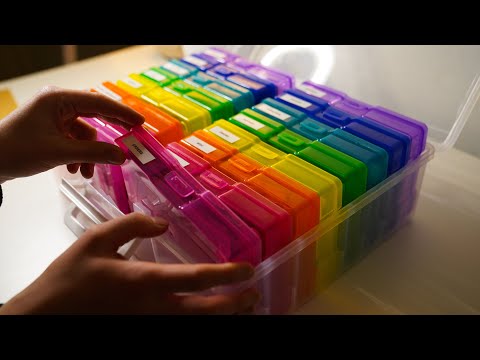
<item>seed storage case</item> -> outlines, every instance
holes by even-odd
[[[403,74],[402,82],[388,84],[384,74],[379,74],[379,69],[366,69],[356,78],[344,79],[334,70],[327,85],[347,94],[354,99],[372,106],[381,106],[423,122],[428,126],[428,144],[419,157],[372,188],[337,212],[323,218],[320,224],[256,266],[255,276],[251,280],[232,287],[221,287],[211,290],[215,292],[227,292],[256,286],[262,294],[262,300],[255,310],[256,314],[282,314],[293,310],[324,289],[377,246],[389,238],[390,234],[406,223],[414,213],[427,163],[433,158],[435,150],[442,151],[453,146],[478,100],[480,93],[480,80],[478,75],[472,79],[460,79],[448,68],[429,67],[427,63],[410,59],[406,64],[399,62],[380,70],[390,74]],[[92,181],[62,179],[61,191],[73,203],[65,216],[65,224],[79,236],[86,228],[123,214],[108,195],[92,186]],[[172,238],[167,235],[152,239],[135,239],[121,248],[120,253],[132,260],[155,261],[161,263],[185,263],[198,261],[205,262],[212,258],[208,254],[190,253],[187,246],[180,246],[172,242]],[[133,210],[151,214],[144,202],[133,204]],[[445,92],[453,86],[461,92],[445,98]],[[406,89],[422,89],[414,96],[408,92],[398,92],[399,87]],[[431,72],[443,75],[441,81],[434,82],[436,78],[431,76]],[[136,168],[130,160],[124,167]]]

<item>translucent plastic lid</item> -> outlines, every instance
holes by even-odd
[[[480,51],[479,46],[395,45],[358,45],[354,46],[334,45],[228,45],[222,46],[216,45],[217,48],[223,48],[266,66],[270,66],[294,74],[297,85],[306,80],[311,80],[338,90],[357,100],[376,106],[381,106],[425,123],[428,127],[428,141],[441,151],[453,147],[479,99],[480,93],[480,63],[477,58]]]

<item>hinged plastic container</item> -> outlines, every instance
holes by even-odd
[[[452,69],[462,67],[462,60],[455,57],[444,59],[432,49],[420,46],[408,47],[379,47],[345,46],[339,51],[325,85],[357,101],[374,107],[379,106],[425,123],[428,127],[427,144],[421,155],[344,207],[321,220],[320,224],[259,264],[252,279],[233,287],[221,287],[211,290],[215,292],[227,292],[255,286],[262,292],[262,300],[255,310],[257,314],[284,313],[295,309],[323,290],[338,277],[384,241],[413,215],[421,187],[426,166],[436,152],[452,148],[480,97],[480,70],[470,78],[462,78]],[[60,189],[76,205],[66,214],[65,222],[77,234],[93,224],[115,216],[121,216],[108,199],[99,200],[102,196],[86,181],[74,187],[64,178]],[[192,261],[186,252],[161,239],[143,240],[131,259],[151,259],[151,243],[156,242],[154,257],[156,262],[181,263]],[[281,306],[284,299],[287,306]]]

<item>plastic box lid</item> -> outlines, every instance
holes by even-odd
[[[325,62],[319,57],[319,61],[311,66],[317,72],[326,73],[323,78],[315,81],[338,91],[339,95],[330,94],[328,101],[333,101],[343,94],[361,102],[374,106],[380,106],[413,119],[423,122],[428,126],[427,142],[431,143],[437,150],[445,150],[454,146],[480,97],[480,64],[471,53],[477,50],[470,46],[429,45],[425,46],[411,45],[331,45],[332,63]],[[296,60],[297,49],[293,44],[288,51],[279,52],[278,57],[269,61],[270,66],[297,75],[305,73],[304,64]],[[249,59],[261,63],[268,50],[274,46],[257,45],[251,48]],[[311,49],[315,51],[316,46],[312,44]],[[296,84],[298,88],[301,81]]]

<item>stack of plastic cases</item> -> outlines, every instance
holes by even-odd
[[[189,260],[195,262],[211,262],[244,261],[256,265],[261,262],[262,243],[258,234],[246,224],[211,192],[207,190],[190,174],[178,162],[150,133],[141,127],[134,127],[131,131],[115,140],[116,144],[124,151],[130,160],[121,166],[131,207],[136,204],[150,215],[162,217],[169,221],[169,230],[162,240],[170,246],[187,255]]]
[[[292,296],[295,300],[289,301],[283,301],[283,304],[279,304],[284,306],[283,307],[273,303],[269,297],[265,298],[268,300],[271,311],[278,312],[283,312],[287,309],[286,308],[291,306],[291,304],[298,300],[299,302],[303,302],[308,296],[308,295],[312,293],[312,291],[309,287],[302,295],[302,291],[298,291],[296,288],[293,292]],[[297,267],[298,269],[299,264],[303,264],[301,265],[307,264],[312,261],[305,261],[305,258],[309,258],[303,255],[303,259],[297,259],[297,261],[292,263],[292,267]],[[324,255],[329,252],[315,250],[315,248],[314,247],[313,251],[304,251],[304,255],[306,254],[320,254]],[[289,271],[283,273],[281,277],[284,281],[286,284],[285,280],[289,278],[288,277],[287,275],[292,275],[292,271],[290,267]],[[306,274],[308,274],[308,270],[307,272],[297,272],[297,279],[298,277],[299,279],[298,274],[304,275],[301,277],[305,277]],[[268,103],[272,103],[268,99],[264,102],[268,107]],[[238,143],[239,148],[243,151],[243,146],[239,144]],[[262,111],[262,104],[260,104],[260,109],[258,110]],[[329,271],[331,274],[335,273],[335,271]],[[305,278],[303,283],[308,283]],[[220,126],[216,126],[212,128],[214,129],[219,127]],[[277,107],[279,107],[278,104],[273,104]],[[272,279],[272,283],[275,283],[274,279]],[[290,288],[295,289],[295,285]],[[283,108],[280,105],[280,107],[284,110],[287,108]],[[286,131],[288,130],[283,130],[283,134]],[[268,110],[266,114],[267,115],[269,115]],[[334,265],[338,266],[338,262]],[[335,255],[332,258],[336,259]],[[244,147],[250,147],[245,145],[244,145]],[[290,126],[292,124],[286,124]],[[254,143],[256,141],[250,141]],[[336,236],[332,236],[333,239]],[[312,272],[312,269],[310,269],[310,272]],[[265,290],[265,292],[267,292],[268,293],[269,292]],[[211,131],[212,127],[210,127]],[[285,306],[288,305],[287,307]]]
[[[279,87],[284,87],[293,84],[293,75],[285,74],[273,69],[258,66],[261,71],[251,64],[250,68],[245,69],[245,67],[233,65],[235,62],[240,60],[240,58],[236,58],[231,62],[224,63],[224,58],[219,59],[205,53],[200,53],[187,56],[181,59],[172,66],[187,66],[196,69],[196,71],[190,71],[190,74],[182,77],[182,79],[200,72],[205,72],[213,77],[233,83],[250,91],[253,95],[256,103],[269,96],[274,96],[282,91]],[[254,75],[253,72],[257,72],[264,77]]]
[[[242,154],[234,155],[227,159],[223,159],[217,166],[219,170],[230,174],[238,180],[243,181],[248,185],[255,186],[251,183],[255,178],[257,173],[280,172],[286,175],[298,187],[302,186],[308,188],[320,198],[320,221],[335,212],[341,207],[342,200],[342,184],[338,178],[292,155],[288,155],[277,151],[274,160],[267,152],[272,149],[257,137],[231,123],[224,120],[219,120],[214,124],[204,129],[220,141],[225,142],[224,146],[236,148]],[[325,239],[322,249],[316,249],[315,245],[304,251],[301,257],[294,259],[294,276],[302,279],[301,283],[296,284],[293,292],[296,300],[301,302],[314,291],[316,278],[324,275],[315,273],[316,265],[319,258],[325,259],[329,258],[330,262],[337,263],[338,255],[335,247],[337,238],[334,236]],[[301,237],[310,227],[305,227],[303,231],[299,231],[296,235]],[[290,198],[292,208],[295,200]],[[263,170],[269,166],[270,170]]]
[[[281,249],[294,240],[292,219],[288,212],[267,198],[263,196],[246,185],[238,182],[212,167],[209,163],[184,147],[177,143],[170,143],[168,149],[181,165],[203,185],[212,192],[248,224],[254,228],[262,239],[262,260],[267,259]],[[292,290],[295,286],[293,268],[285,267],[283,272],[278,274],[267,282],[261,283],[261,290],[264,295],[263,304],[272,311],[280,313],[287,310],[291,306],[292,296]]]
[[[252,92],[256,103],[268,97],[272,97],[276,95],[278,91],[276,85],[269,81],[244,72],[240,71],[225,64],[221,64],[207,70],[206,73],[216,78],[230,82],[245,88]]]
[[[239,112],[254,105],[254,98],[251,92],[248,90],[231,82],[226,81],[215,78],[203,72],[199,72],[185,79],[185,82],[195,87],[202,87],[207,90],[232,102],[234,107],[235,113]]]
[[[332,146],[367,163],[371,156],[363,155],[357,147],[352,154],[344,140],[353,141],[367,149],[371,155],[375,152],[379,163],[381,159],[389,158],[386,172],[382,170],[382,176],[370,180],[367,189],[372,187],[416,158],[422,153],[426,146],[427,129],[426,125],[415,120],[380,107],[375,107],[351,98],[344,93],[312,82],[305,82],[296,89],[288,91],[277,99],[282,102],[300,110],[322,123],[328,129],[319,136],[319,141]],[[398,219],[402,219],[413,210],[414,203],[410,200],[416,197],[411,192],[416,179],[413,175],[411,180],[392,192],[386,202],[372,209],[372,213],[364,213],[366,219],[375,216],[381,218],[388,212],[385,228],[396,228]],[[343,241],[351,246],[346,250],[345,265],[355,262],[357,257],[368,249],[380,238],[374,228],[364,225],[368,222],[359,219],[357,223],[350,221],[346,232],[351,234],[357,241]],[[369,174],[378,174],[381,169],[378,165],[375,172],[370,166]]]
[[[290,128],[255,110],[247,109],[227,120],[240,127],[247,124],[250,132],[265,141],[287,129],[312,141],[322,142],[329,138],[325,145],[346,146],[341,140],[352,143],[381,158],[379,147],[388,154],[387,178],[374,185],[379,179],[369,183],[367,192],[340,209],[342,190],[338,191],[340,203],[326,215],[322,201],[322,218],[318,226],[294,240],[258,265],[254,279],[238,286],[216,289],[220,291],[237,290],[257,285],[263,292],[268,291],[264,284],[273,283],[291,273],[292,269],[297,269],[301,257],[311,253],[310,249],[316,246],[317,259],[316,266],[317,274],[315,278],[317,291],[326,286],[352,264],[357,261],[408,219],[415,207],[426,164],[433,156],[433,146],[425,145],[426,132],[418,138],[419,129],[426,129],[423,124],[416,124],[398,114],[352,99],[342,92],[310,82],[306,82],[278,96],[274,100],[298,110],[307,116]],[[293,155],[285,153],[265,143],[255,141],[248,146],[239,146],[237,150],[266,166],[281,171],[314,190],[317,184],[308,176],[300,176],[299,168],[319,169]],[[181,247],[175,241],[155,238],[155,260],[161,262],[184,262],[213,261],[210,255],[205,257],[205,249],[201,248],[202,259],[189,256],[191,249]],[[159,68],[168,72],[167,66],[178,71],[169,73],[166,80],[156,75],[157,80],[166,82],[154,86],[164,86],[178,78],[187,79],[198,73],[199,69],[182,61],[172,61]],[[303,280],[297,270],[291,284],[287,282],[284,287],[293,290],[291,299],[286,303],[291,311],[304,302],[314,293],[303,294],[298,291]],[[220,49],[211,49],[209,56],[216,59],[220,64],[206,69],[207,73],[218,79],[228,77],[228,72],[221,68],[216,72],[216,68],[236,59],[236,55],[225,52],[225,59],[221,60]],[[130,160],[124,167],[126,174],[134,174],[131,178],[125,177],[126,184],[140,182],[147,177],[137,167],[130,171],[133,166]],[[256,314],[285,313],[286,307],[274,307],[263,301],[256,309]],[[151,203],[147,201],[134,201],[130,208],[135,211],[141,211],[152,214]],[[473,100],[469,97],[460,113],[464,120],[455,122],[464,124],[466,117],[465,110]],[[217,175],[232,186],[238,183],[217,171]],[[133,90],[133,94],[144,99],[144,92]],[[131,259],[143,259],[138,250]],[[154,198],[165,199],[153,190]],[[273,96],[256,97],[257,102]],[[287,294],[288,290],[280,289],[280,294]],[[196,243],[204,244],[206,240],[199,239]],[[287,143],[292,134],[287,132]],[[91,192],[97,191],[87,184]],[[326,254],[336,254],[337,256],[321,256]],[[215,169],[210,166],[211,173],[215,173]],[[98,201],[98,206],[106,205]],[[333,245],[327,239],[333,239]],[[269,297],[276,297],[274,292]],[[365,142],[371,143],[367,148]]]
[[[196,55],[199,56],[205,56],[209,59],[213,59],[218,63],[222,63],[240,71],[253,75],[257,77],[271,82],[277,86],[277,94],[281,94],[286,90],[292,88],[295,84],[294,76],[285,72],[270,67],[266,67],[230,53],[224,50],[216,48],[211,48],[206,50],[201,54]],[[213,60],[211,63],[214,64]]]
[[[214,93],[206,89],[199,88],[191,85],[182,80],[178,80],[164,87],[164,89],[178,96],[183,97],[196,104],[205,108],[210,113],[212,121],[215,121],[222,118],[228,117],[234,114],[234,109],[232,101]]]
[[[172,117],[178,120],[182,126],[183,134],[189,134],[204,127],[209,125],[212,121],[210,113],[202,107],[185,99],[176,96],[160,87],[156,82],[145,76],[138,74],[130,74],[129,76],[117,81],[116,85],[121,89],[134,96],[154,105]]]
[[[220,120],[203,131],[197,132],[181,141],[181,145],[198,155],[219,171],[239,182],[243,183],[287,211],[293,222],[293,233],[290,241],[314,228],[320,221],[320,204],[326,203],[326,206],[334,206],[328,202],[337,195],[336,190],[332,184],[328,183],[322,193],[323,200],[315,190],[273,168],[260,163],[246,155],[251,148],[258,146],[256,137],[249,134],[224,120]],[[272,310],[286,310],[296,298],[308,292],[302,288],[310,286],[312,292],[315,280],[314,264],[316,255],[314,249],[308,254],[304,254],[304,258],[310,257],[310,262],[293,259],[290,268],[284,267],[283,272],[279,280],[271,279],[268,289],[273,289],[264,292],[265,299],[269,301]],[[279,287],[273,284],[282,283],[283,289],[288,289],[290,293],[285,295],[281,292]],[[291,283],[296,278],[303,278],[302,283]],[[325,179],[319,178],[318,183],[326,183]],[[310,268],[305,267],[307,263],[311,264]],[[285,287],[287,283],[292,285]]]
[[[343,205],[346,205],[385,179],[387,175],[388,154],[384,149],[342,129],[348,122],[340,126],[334,123],[330,126],[321,122],[330,115],[342,114],[344,109],[352,109],[351,119],[374,110],[371,106],[347,97],[344,93],[336,92],[332,94],[330,101],[335,101],[342,110],[330,108],[332,104],[320,97],[328,94],[315,87],[314,83],[302,84],[302,89],[314,88],[307,92],[297,89],[288,90],[276,99],[266,99],[249,110],[232,117],[230,121],[258,135],[279,149],[296,155],[340,177],[344,183]],[[343,265],[347,266],[353,262],[364,247],[375,241],[376,235],[370,228],[358,229],[366,223],[360,220],[356,224],[353,220],[344,224],[338,239],[339,245],[345,252]],[[416,139],[418,149],[424,147],[426,127],[413,120],[405,118],[381,108],[381,110],[374,112],[377,118],[389,116],[388,120],[383,120],[384,124],[402,122],[403,128],[414,128],[405,142],[408,146],[411,138]],[[373,213],[379,217],[385,212],[384,207],[378,207]],[[384,126],[379,122],[373,125],[378,129]],[[334,119],[337,121],[350,118],[344,116]],[[355,241],[346,240],[347,235],[354,237]],[[366,219],[373,214],[365,213]],[[350,169],[347,173],[347,165]]]
[[[160,142],[165,145],[171,142],[180,140],[184,135],[181,124],[178,120],[169,115],[152,105],[138,99],[110,82],[105,82],[91,90],[95,92],[99,92],[132,108],[144,116],[145,120],[144,127],[150,131],[155,138]]]

